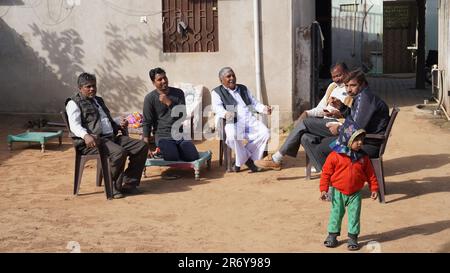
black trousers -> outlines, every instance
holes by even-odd
[[[123,171],[123,183],[130,185],[138,186],[139,185],[147,157],[148,149],[148,145],[143,141],[120,135],[109,138],[100,138],[99,143],[110,158],[112,178],[115,182]],[[97,147],[86,147],[84,144],[79,148],[82,154],[99,154]],[[124,172],[124,169],[127,157],[129,157],[129,163],[127,168]]]

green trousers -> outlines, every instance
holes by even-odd
[[[345,213],[345,210],[347,206],[348,224],[348,233],[356,235],[359,235],[360,231],[360,224],[361,202],[361,195],[360,191],[357,192],[351,195],[347,195],[343,194],[339,191],[333,188],[331,210],[328,227],[328,233],[336,233],[340,234],[341,228],[342,219]]]

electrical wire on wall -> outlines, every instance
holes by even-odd
[[[6,11],[2,14],[0,14],[0,18],[1,18],[7,15],[11,8],[11,7],[10,5],[7,9],[6,7]]]
[[[59,0],[59,8],[56,16],[53,15],[51,9],[51,2],[50,0],[46,0],[45,3],[41,0],[36,0],[30,5],[26,5],[22,8],[31,8],[34,14],[41,24],[47,26],[55,26],[60,24],[64,22],[71,14],[75,6],[74,5],[68,6],[65,9],[68,12],[63,16],[64,11],[64,4],[67,0]],[[44,16],[39,15],[38,9],[43,5],[46,5],[47,14]],[[48,19],[47,21],[45,17],[49,18]]]
[[[33,13],[42,24],[48,26],[54,26],[58,25],[62,23],[70,16],[76,5],[71,5],[65,0],[59,0],[58,7],[59,7],[57,12],[52,12],[52,3],[55,3],[56,0],[34,0],[25,1],[27,0],[22,0],[25,4],[21,6],[14,6],[14,8],[25,8],[32,9]],[[152,16],[160,14],[171,11],[172,10],[160,11],[144,11],[141,9],[132,9],[119,6],[107,0],[102,0],[105,6],[117,12],[128,16],[132,16],[136,17],[141,16]],[[10,10],[13,6],[9,6],[3,14],[0,13],[0,18],[6,15]],[[47,11],[45,15],[41,15],[43,5],[47,5],[44,7]],[[68,11],[64,15],[64,10]]]
[[[70,7],[69,9],[68,7],[68,12],[62,19],[58,19],[56,22],[53,18],[50,18],[52,16],[47,16],[54,22],[50,23],[49,23],[40,16],[39,15],[35,8],[33,8],[33,12],[37,18],[42,24],[42,25],[49,26],[55,26],[60,24],[64,22],[71,14],[74,8],[75,7]],[[61,18],[61,16],[58,17]]]
[[[53,18],[52,12],[50,6],[51,6],[49,2],[51,0],[46,0],[47,2],[47,6],[48,16],[51,20],[55,22],[59,22],[61,18],[62,14],[62,10],[64,2],[64,0],[61,0],[60,2],[59,9],[57,17],[57,19]]]
[[[113,10],[118,13],[128,16],[133,17],[138,17],[149,16],[149,17],[166,13],[176,10],[178,13],[179,11],[180,16],[178,16],[178,22],[182,21],[186,22],[187,19],[182,19],[186,17],[185,16],[181,11],[180,9],[172,9],[157,11],[144,11],[140,9],[133,9],[121,7],[107,0],[102,0],[102,1],[105,5],[107,7]],[[172,29],[172,26],[161,32],[164,34],[168,32]],[[164,24],[167,18],[163,17],[162,20],[162,24]]]
[[[107,0],[102,0],[102,1],[105,5],[106,6],[119,13],[130,16],[152,16],[164,13],[165,12],[171,11],[172,10],[162,11],[148,11],[138,10],[127,8],[121,7]]]

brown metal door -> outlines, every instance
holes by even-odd
[[[417,15],[416,2],[385,2],[383,4],[383,56],[383,73],[410,73],[415,72],[415,66],[411,52],[407,47],[415,44]]]

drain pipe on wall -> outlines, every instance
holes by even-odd
[[[262,99],[261,90],[261,66],[260,45],[260,27],[259,20],[260,22],[259,3],[260,5],[259,0],[253,0],[253,4],[254,26],[254,38],[255,56],[255,60],[256,92],[257,100],[263,103],[261,100]]]

